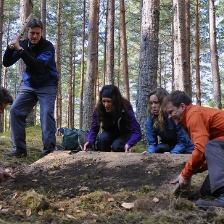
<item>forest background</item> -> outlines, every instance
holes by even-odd
[[[8,44],[14,35],[17,35],[29,14],[33,12],[33,17],[41,18],[45,25],[44,36],[55,45],[57,66],[60,74],[59,88],[55,114],[58,127],[66,127],[86,129],[90,128],[93,110],[96,103],[99,90],[105,84],[114,84],[118,86],[124,96],[130,100],[136,112],[137,117],[144,133],[147,110],[147,97],[150,91],[157,87],[162,87],[170,91],[177,89],[183,90],[189,93],[195,103],[199,103],[203,105],[221,108],[224,101],[222,93],[224,88],[221,84],[224,78],[223,66],[224,62],[223,48],[224,44],[223,13],[223,0],[214,1],[210,0],[193,1],[187,0],[183,1],[175,0],[171,1],[165,0],[113,0],[103,1],[95,0],[73,1],[61,0],[55,1],[1,0],[0,12],[1,16],[0,27],[0,46],[1,58]],[[1,59],[0,63],[1,84],[11,91],[14,97],[21,82],[23,67],[22,62],[8,68],[3,68]],[[34,109],[28,121],[28,125],[35,125],[39,123],[39,109],[38,104]],[[0,127],[2,132],[10,129],[9,114],[7,110],[2,117]]]
[[[223,0],[118,0],[86,0],[80,1],[68,0],[19,0],[0,0],[0,59],[2,57],[6,48],[13,36],[18,34],[27,17],[33,12],[33,17],[41,18],[45,26],[44,36],[53,43],[56,49],[56,61],[60,76],[55,115],[58,127],[71,127],[89,129],[92,118],[92,112],[97,100],[99,90],[105,84],[114,84],[119,87],[123,95],[131,101],[144,134],[145,121],[147,114],[147,100],[149,92],[156,87],[165,87],[168,91],[179,89],[188,92],[196,103],[221,109],[223,104],[223,57],[223,17]],[[41,132],[39,125],[39,108],[37,104],[26,125],[35,126],[27,128],[27,141],[29,148],[29,156],[25,159],[6,158],[2,153],[11,149],[10,132],[6,132],[1,136],[0,153],[1,166],[13,171],[17,178],[0,186],[1,193],[0,204],[0,223],[16,223],[20,222],[41,223],[178,223],[224,223],[223,209],[203,211],[194,206],[194,202],[188,200],[184,197],[177,198],[160,190],[165,180],[169,183],[168,178],[172,178],[172,172],[179,172],[184,162],[179,158],[174,160],[172,155],[158,158],[158,154],[142,158],[140,153],[132,153],[127,155],[140,157],[135,166],[124,163],[120,167],[117,153],[99,160],[85,158],[76,164],[66,165],[65,161],[74,163],[77,156],[58,151],[54,153],[66,154],[65,160],[58,159],[54,162],[47,157],[42,169],[34,169],[34,173],[24,174],[24,168],[40,159]],[[0,60],[0,81],[15,97],[21,81],[24,64],[20,62],[8,68],[3,67]],[[198,200],[200,187],[204,177],[197,176],[193,181],[191,194],[187,199]],[[0,131],[10,130],[9,112],[7,109],[0,120]],[[44,195],[50,203],[49,208],[43,209],[34,206]],[[124,210],[121,202],[134,202],[135,209]],[[106,158],[114,161],[115,169],[106,167]]]

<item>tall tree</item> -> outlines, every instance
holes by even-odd
[[[21,30],[25,23],[28,17],[33,11],[33,2],[30,0],[20,0],[20,30]],[[32,126],[36,124],[36,105],[32,110],[28,117],[26,121],[28,126]],[[18,85],[19,87],[22,81],[23,74],[25,70],[26,67],[24,62],[22,61],[24,60],[20,60],[19,63],[19,81]],[[27,38],[27,34],[26,32],[22,35],[22,39],[23,39]]]
[[[114,16],[115,10],[115,0],[110,0],[108,3],[108,20],[107,37],[107,41],[106,60],[106,84],[114,84],[114,45],[114,30],[115,14]]]
[[[24,27],[25,22],[28,17],[33,11],[33,2],[30,0],[20,0],[20,29],[21,29],[23,25]],[[19,74],[19,81],[18,85],[20,85],[25,68],[25,63],[21,60],[20,59],[19,68],[20,66],[19,71],[20,71]],[[27,33],[24,33],[22,37],[22,39],[28,38],[27,37]]]
[[[105,23],[106,21],[105,30],[105,34],[104,49],[104,60],[103,65],[104,63],[103,72],[103,85],[105,85],[106,80],[105,76],[106,78],[106,74],[107,64],[106,66],[107,58],[106,60],[107,56],[107,36],[108,24],[107,26],[108,22],[108,9],[109,1],[111,0],[107,0],[106,5],[106,14]]]
[[[86,14],[86,0],[84,0],[83,3],[83,14],[82,31],[82,48],[81,65],[80,82],[80,105],[79,126],[81,130],[83,127],[83,96],[84,80],[84,75],[85,61],[84,57],[85,49],[85,28],[86,18],[85,20]]]
[[[1,0],[0,3],[0,58],[2,58],[2,45],[3,29],[3,21],[4,17],[3,10],[4,4],[4,0]],[[2,83],[2,60],[0,60],[0,86]]]
[[[190,51],[190,0],[185,0],[185,14],[186,32],[185,30],[186,36],[186,51],[185,55],[186,66],[185,71],[186,69],[186,81],[187,85],[185,85],[185,90],[191,97],[192,95],[192,85],[191,81],[192,79],[190,69],[191,71],[191,67],[190,58],[191,58]]]
[[[172,72],[172,92],[175,88],[174,75],[175,72],[174,67],[174,19],[175,17],[173,12],[172,15],[172,20],[171,31],[172,35],[171,36],[172,40],[171,47],[171,56]]]
[[[86,87],[84,94],[84,99],[83,120],[83,128],[87,130],[88,129],[90,128],[92,119],[92,114],[95,104],[95,91],[95,86],[97,74],[96,75],[98,64],[97,52],[98,48],[97,46],[98,44],[98,22],[99,4],[99,0],[90,0],[90,4],[89,23],[89,27],[88,48],[87,68]]]
[[[74,86],[75,80],[75,69],[74,65],[75,65],[74,61],[75,61],[74,57],[75,53],[75,43],[73,43],[73,37],[72,33],[74,32],[73,21],[73,17],[71,14],[70,18],[70,22],[69,37],[69,65],[68,70],[69,74],[68,83],[68,113],[67,111],[68,117],[68,123],[67,121],[68,127],[74,128],[74,100],[75,84]]]
[[[143,131],[145,130],[145,122],[147,113],[148,99],[149,92],[157,86],[157,81],[158,59],[158,47],[159,17],[159,12],[160,0],[142,0],[141,19],[141,26],[140,61],[140,65],[138,85],[139,85],[138,89],[137,98],[137,117],[141,127]],[[142,135],[144,136],[144,131]]]
[[[116,77],[115,84],[119,89],[121,84],[122,87],[123,86],[126,84],[120,83],[121,81],[120,77],[121,71],[121,57],[120,59],[121,51],[121,31],[119,28],[118,35],[118,45],[116,50],[117,54],[115,54],[117,59],[116,73]]]
[[[57,26],[56,43],[56,63],[59,74],[58,89],[58,91],[56,103],[56,125],[57,127],[61,127],[62,125],[62,103],[61,86],[61,43],[60,39],[61,33],[61,2],[62,1],[58,0],[57,5]]]
[[[41,19],[43,23],[43,33],[42,35],[45,39],[46,37],[46,0],[41,0]]]
[[[4,16],[3,11],[4,4],[4,0],[1,0],[0,3],[0,58],[2,58],[2,45],[3,29],[3,20]],[[3,132],[4,128],[5,124],[4,126],[4,114],[1,114],[0,117],[0,132]],[[2,60],[0,60],[0,85],[2,85]]]
[[[121,38],[122,56],[123,71],[124,79],[124,89],[125,94],[124,94],[127,99],[130,100],[129,85],[128,67],[128,63],[127,46],[126,30],[125,13],[125,9],[124,0],[120,0],[120,22]]]
[[[197,103],[199,103],[200,105],[201,100],[201,96],[200,79],[200,61],[199,57],[200,52],[199,31],[199,7],[198,0],[194,0],[195,10],[195,61],[196,79],[196,95]]]
[[[3,39],[1,39],[2,43],[0,47],[4,46],[4,48],[6,48],[11,40],[12,34],[10,36],[11,29],[9,29],[13,27],[13,22],[18,19],[18,15],[14,13],[14,8],[18,9],[19,3],[11,5],[9,1],[1,1],[1,4],[5,3],[3,13],[4,11],[4,20],[1,20],[1,22],[4,22],[4,27],[3,32],[1,32]],[[13,96],[14,97],[15,97],[17,90],[17,77],[16,73],[15,68],[12,69],[5,67],[3,69],[3,76],[1,72],[1,83],[5,88],[9,89]],[[9,110],[5,109],[7,110],[4,110],[4,117],[3,119],[4,121],[3,130],[1,126],[0,130],[6,131],[10,129],[10,127]],[[16,34],[18,34],[18,30],[19,29],[15,30]],[[0,63],[1,65],[2,61],[1,59]]]
[[[96,74],[95,79],[96,77],[95,87],[95,91],[94,89],[95,97],[94,95],[95,103],[97,98],[98,98],[99,88],[99,65],[98,60],[99,56],[99,52],[98,47],[99,49],[99,44],[97,44],[96,47],[96,55],[97,61],[94,74]],[[98,24],[99,22],[99,15],[100,3],[98,0],[97,7],[98,9],[97,18]],[[99,36],[99,25],[97,27],[97,36]],[[99,42],[98,39],[97,37],[97,42]]]
[[[221,97],[220,78],[219,74],[218,57],[217,47],[216,36],[216,20],[215,11],[214,0],[208,0],[209,6],[209,31],[210,41],[211,59],[212,76],[213,80],[214,96],[214,105],[215,107],[220,109],[222,108],[221,101]]]
[[[190,74],[187,73],[188,69],[188,65],[187,61],[191,59],[187,59],[187,41],[186,30],[186,8],[185,1],[173,0],[173,9],[174,21],[173,19],[174,27],[173,33],[174,43],[174,83],[175,89],[183,90],[184,91],[189,92],[189,85],[191,84],[188,83]]]

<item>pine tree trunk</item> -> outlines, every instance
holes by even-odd
[[[185,70],[186,75],[185,84],[185,90],[191,97],[192,95],[192,85],[191,81],[192,79],[191,74],[190,70],[191,71],[190,54],[190,0],[185,0],[185,9],[186,27],[186,48],[185,59],[186,63]]]
[[[0,58],[2,59],[2,46],[3,30],[3,21],[4,17],[3,10],[4,4],[4,0],[1,0],[0,3]],[[2,85],[2,76],[1,78],[2,72],[2,61],[1,59],[0,61],[0,85]]]
[[[56,62],[57,68],[59,75],[58,86],[58,90],[56,104],[56,127],[61,127],[62,125],[62,103],[61,86],[61,43],[60,39],[61,27],[61,2],[62,1],[58,0],[57,17],[57,26],[56,43]]]
[[[84,94],[83,118],[83,128],[87,130],[90,128],[92,119],[92,115],[95,104],[95,88],[97,73],[98,55],[97,50],[98,52],[98,20],[99,4],[99,0],[91,0],[90,3],[89,24],[88,48],[87,70],[86,84],[86,88]]]
[[[107,50],[107,36],[108,30],[107,32],[108,28],[108,25],[107,27],[108,21],[108,9],[109,1],[111,0],[107,0],[107,1],[106,5],[107,3],[106,12],[107,10],[106,14],[105,23],[106,21],[105,31],[105,35],[104,50],[104,66],[103,70],[104,68],[103,73],[103,85],[105,85],[106,81],[106,72],[107,66],[106,62],[107,64],[107,58],[106,60],[107,56],[107,52],[106,54]]]
[[[107,42],[106,61],[106,74],[105,83],[108,84],[114,84],[114,45],[114,20],[115,4],[115,0],[111,0],[109,1],[108,10],[108,19],[107,38]]]
[[[4,4],[4,0],[1,0],[0,3],[0,58],[2,58],[2,45],[3,29],[3,20],[4,16],[3,11]],[[4,128],[4,113],[0,114],[0,132],[3,132]],[[2,60],[0,60],[0,85],[2,85]]]
[[[186,16],[185,1],[174,0],[173,2],[174,28],[174,34],[173,32],[174,38],[174,88],[177,89],[187,92],[189,84],[188,83],[189,77],[188,79],[189,74],[187,74],[187,68],[188,64],[187,61],[188,61],[186,53],[187,52],[187,48],[186,41],[187,43],[186,32]]]
[[[20,28],[22,27],[25,22],[27,17],[33,12],[33,5],[32,1],[28,0],[20,0]],[[36,107],[34,108],[33,108],[31,112],[27,118],[26,122],[27,124],[27,126],[34,126],[36,122],[36,110],[35,112]],[[22,78],[26,67],[24,62],[22,61],[24,60],[19,60],[19,79],[18,86],[22,85],[21,84]],[[23,35],[22,39],[26,39],[27,38],[27,34],[26,31]]]
[[[220,79],[219,73],[218,58],[217,46],[216,37],[216,32],[215,11],[214,0],[208,0],[209,4],[209,22],[210,40],[211,59],[212,76],[213,80],[214,96],[214,107],[221,109],[222,107],[221,102],[221,98]]]
[[[45,39],[46,37],[46,0],[41,0],[41,20],[43,24],[43,31],[42,35]]]
[[[198,0],[196,0],[194,1],[195,7],[195,61],[196,79],[196,95],[197,103],[200,104],[201,104],[201,95],[200,78],[200,54],[200,46],[199,37],[200,39],[199,32],[199,5]]]
[[[86,14],[85,15],[86,5],[86,0],[84,0],[83,3],[83,15],[82,32],[82,48],[81,65],[81,69],[80,86],[80,105],[79,122],[79,128],[82,129],[83,127],[83,98],[84,82],[84,72],[85,62],[84,57],[85,49],[84,45],[85,41],[85,24],[86,18],[85,20]]]
[[[158,43],[159,21],[159,10],[160,0],[143,0],[142,6],[141,25],[141,35],[140,58],[140,67],[138,84],[139,86],[137,96],[137,103],[136,114],[142,130],[143,131],[145,130],[145,122],[147,114],[148,98],[149,92],[153,89],[157,87],[157,81],[158,59]],[[146,134],[143,132],[143,138]]]
[[[6,131],[10,129],[10,115],[8,110],[5,110],[4,113],[4,126],[2,131]],[[8,69],[9,68],[5,67],[3,72],[3,76],[2,81],[4,87],[7,88],[8,88]],[[10,21],[8,18],[6,26],[7,27],[6,30],[6,46],[8,46],[9,42],[9,31],[10,25]],[[13,98],[15,98],[14,96]],[[10,18],[10,15],[9,16]],[[16,93],[16,90],[15,91]]]
[[[69,64],[68,73],[69,71],[68,84],[67,88],[68,90],[68,116],[67,114],[68,120],[68,124],[67,126],[71,128],[74,128],[74,99],[75,85],[74,87],[75,79],[75,74],[73,74],[73,71],[75,71],[75,69],[73,66],[73,64],[75,64],[73,60],[73,55],[75,55],[75,44],[73,44],[73,37],[72,33],[74,32],[73,27],[73,19],[72,19],[70,21],[70,28],[69,33],[70,31],[69,38]],[[71,17],[72,18],[72,15]]]
[[[120,22],[121,38],[122,56],[123,71],[124,81],[124,95],[126,99],[130,100],[129,85],[128,65],[127,45],[126,32],[125,12],[124,0],[120,0]]]

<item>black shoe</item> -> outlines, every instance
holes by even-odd
[[[45,156],[49,154],[54,152],[54,150],[43,150],[43,154],[42,152],[43,156]]]
[[[19,158],[26,157],[27,156],[27,152],[26,151],[20,152],[16,151],[13,151],[5,153],[5,156],[14,157]]]
[[[219,197],[213,200],[197,200],[195,203],[195,205],[205,210],[206,210],[210,207],[223,207],[224,209],[224,194],[221,194]]]

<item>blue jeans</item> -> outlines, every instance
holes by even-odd
[[[57,92],[57,86],[50,86],[39,88],[35,88],[29,87],[22,85],[19,89],[15,100],[12,105],[10,110],[11,126],[11,136],[13,144],[13,150],[23,152],[27,150],[26,141],[26,130],[25,132],[26,124],[26,119],[28,115],[29,115],[33,108],[39,100],[40,108],[40,119],[42,131],[43,154],[47,154],[55,149],[56,143],[56,137],[55,135],[56,131],[56,127],[54,115],[54,109]]]

